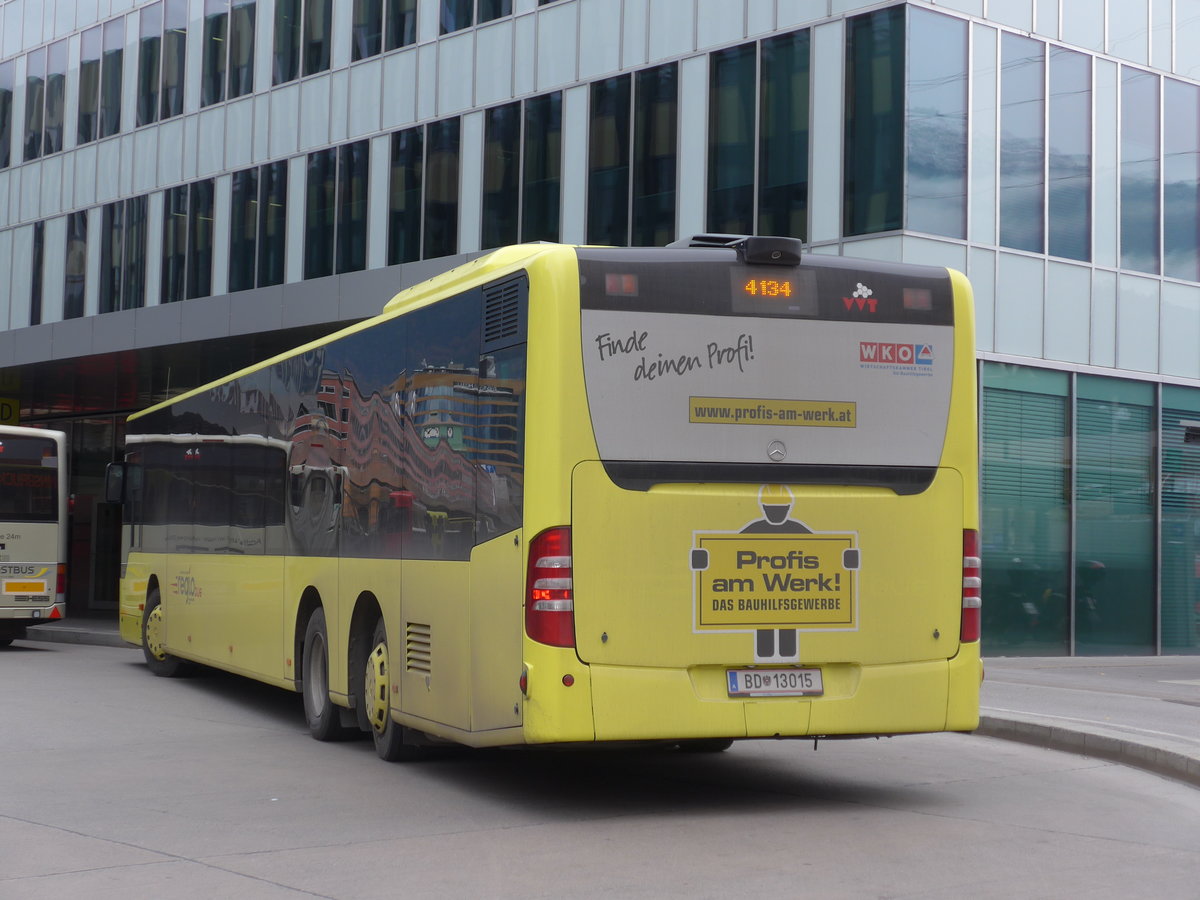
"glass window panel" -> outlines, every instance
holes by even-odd
[[[256,6],[254,0],[234,0],[231,12],[228,69],[228,92],[230,99],[243,96],[253,91],[255,48],[255,38]]]
[[[420,240],[422,219],[421,204],[423,173],[423,128],[414,128],[392,134],[389,185],[388,240],[388,265],[420,260]]]
[[[846,236],[898,229],[902,226],[904,48],[904,5],[848,19],[846,72],[843,227]]]
[[[339,148],[338,203],[337,228],[337,256],[336,271],[340,273],[366,269],[369,159],[369,142],[362,140]]]
[[[751,43],[710,54],[708,146],[708,168],[707,227],[711,232],[733,234],[753,233],[756,130],[756,109],[757,45]]]
[[[560,236],[560,211],[562,136],[561,92],[544,95],[525,101],[522,213],[521,241],[558,241]]]
[[[214,182],[209,179],[193,183],[190,187],[188,225],[187,294],[188,299],[209,296],[211,292],[214,190]]]
[[[354,0],[352,11],[352,60],[355,61],[379,54],[382,47],[383,23],[383,0]]]
[[[231,188],[231,223],[229,277],[229,291],[233,292],[253,288],[255,284],[257,237],[259,212],[259,169],[252,168],[233,173]]]
[[[625,246],[629,239],[629,189],[631,76],[623,75],[594,82],[590,88],[591,103],[588,160],[587,241],[596,245]]]
[[[124,35],[124,19],[117,19],[104,24],[100,87],[100,106],[98,126],[99,137],[103,138],[119,133],[121,126],[121,107]]]
[[[45,222],[36,222],[33,227],[32,249],[30,263],[31,268],[29,318],[29,325],[38,325],[42,323],[44,262]]]
[[[145,305],[145,261],[147,230],[147,215],[148,197],[140,196],[125,201],[126,208],[123,241],[123,251],[121,301],[123,309],[139,308]]]
[[[12,61],[0,63],[0,168],[8,167],[11,163],[12,119],[14,87],[14,65]]]
[[[81,57],[79,81],[79,104],[77,120],[77,142],[81,144],[95,140],[97,136],[100,95],[101,56],[102,50],[101,28],[97,26],[84,32],[81,37]]]
[[[1160,170],[1159,165],[1159,79],[1157,75],[1122,66],[1121,75],[1121,144],[1120,187],[1121,265],[1126,268],[1153,274],[1159,273]]]
[[[202,62],[201,93],[201,106],[207,106],[225,99],[225,79],[228,49],[228,29],[229,17],[227,0],[205,0],[205,11]]]
[[[1049,178],[1048,205],[1049,254],[1084,261],[1091,260],[1092,115],[1092,69],[1090,56],[1058,47],[1051,47],[1049,62],[1050,96],[1048,156]]]
[[[140,36],[138,56],[138,76],[136,125],[141,126],[157,121],[159,112],[159,91],[161,75],[161,64],[163,17],[163,8],[161,2],[144,7],[140,14]]]
[[[474,0],[440,0],[440,31],[443,35],[469,27],[473,24],[472,20]]]
[[[416,0],[386,0],[385,36],[385,44],[387,51],[415,43],[416,37]]]
[[[186,55],[187,29],[187,0],[166,0],[164,33],[163,42],[161,117],[165,119],[182,114]]]
[[[636,73],[634,86],[635,100],[632,161],[633,167],[631,215],[632,223],[631,244],[639,246],[662,246],[673,240],[675,235],[675,211],[678,129],[678,63],[672,63]]]
[[[51,45],[48,49],[45,103],[43,152],[47,154],[59,152],[63,149],[65,108],[65,94],[68,59],[68,42],[64,40]]]
[[[520,201],[520,102],[485,110],[481,243],[484,250],[519,242],[518,216]]]
[[[1155,610],[1155,431],[1152,385],[1090,376],[1078,376],[1076,492],[1076,650],[1079,655],[1109,655],[1154,652]]]
[[[1162,559],[1161,612],[1162,653],[1167,654],[1200,654],[1200,537],[1200,442],[1184,440],[1189,432],[1193,434],[1200,419],[1200,391],[1177,386],[1163,386],[1162,456],[1163,488],[1161,506]]]
[[[459,200],[460,144],[460,120],[456,118],[428,125],[428,146],[425,167],[424,227],[423,234],[423,258],[436,258],[457,252]]]
[[[307,161],[307,181],[306,200],[304,278],[307,279],[331,275],[333,271],[336,203],[336,149],[332,148],[309,154]]]
[[[481,23],[489,21],[505,16],[511,15],[512,11],[512,0],[478,0],[478,21]]]
[[[98,287],[99,301],[99,313],[105,313],[120,309],[121,277],[122,271],[125,202],[118,202],[105,205],[102,210],[100,279]]]
[[[46,69],[46,49],[42,47],[29,53],[26,58],[25,122],[23,160],[28,161],[40,157],[42,151]]]
[[[1004,32],[1002,39],[1000,170],[1000,245],[1038,253],[1044,252],[1044,217],[1045,105],[1045,46],[1042,42]]]
[[[265,165],[261,169],[258,242],[258,287],[283,284],[285,274],[288,164],[285,160]]]
[[[332,10],[331,6],[332,0],[306,0],[304,19],[304,74],[309,75],[329,69],[331,54],[330,27]]]
[[[983,572],[988,589],[984,609],[983,648],[988,655],[1062,655],[1068,653],[1070,576],[1069,433],[1068,377],[1063,373],[989,363],[984,366],[981,414],[981,445]]]
[[[273,84],[277,85],[298,78],[300,67],[301,0],[275,0],[274,46],[273,55]]]
[[[84,316],[87,261],[87,231],[88,215],[87,211],[70,213],[67,218],[66,250],[65,257],[64,319],[78,318]]]
[[[1164,84],[1164,157],[1163,161],[1164,197],[1164,275],[1191,281],[1200,281],[1200,87],[1167,79]]]
[[[929,12],[914,7],[910,9],[907,57],[908,61],[907,122],[907,225],[909,229],[957,238],[966,237],[967,149],[968,123],[967,24],[964,20]]]
[[[162,253],[161,303],[167,303],[184,300],[186,267],[188,219],[188,189],[185,185],[168,189],[164,193],[164,209]]]
[[[765,40],[761,45],[762,84],[759,157],[758,234],[789,236],[806,239],[807,233],[810,48],[810,33],[806,30]]]

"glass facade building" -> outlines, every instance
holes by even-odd
[[[100,501],[103,465],[120,452],[128,413],[380,308],[395,291],[504,243],[527,240],[654,245],[699,232],[783,234],[803,238],[810,252],[953,266],[975,285],[981,418],[985,654],[1200,654],[1200,0],[952,0],[872,3],[840,0],[0,0],[0,406],[15,420],[67,429],[73,441],[79,569],[69,601],[75,609],[109,606],[114,511]]]

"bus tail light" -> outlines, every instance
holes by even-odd
[[[981,628],[981,575],[980,536],[978,530],[963,530],[963,569],[962,608],[960,634],[960,642],[973,642],[980,640]]]
[[[65,598],[66,588],[66,566],[62,564],[57,565],[56,590],[57,597],[60,601]]]
[[[542,532],[530,544],[528,563],[525,621],[526,631],[530,638],[541,643],[561,647],[575,647],[571,542],[570,527],[558,527]]]

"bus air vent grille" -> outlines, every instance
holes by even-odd
[[[525,309],[527,293],[527,281],[523,275],[483,287],[483,324],[482,345],[484,353],[493,352],[525,341]]]
[[[406,670],[431,674],[431,626],[426,624],[408,622],[406,628]]]

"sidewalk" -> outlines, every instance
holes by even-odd
[[[981,696],[981,725],[976,733],[1109,760],[1150,771],[1200,787],[1200,656],[1153,657],[987,658]]]
[[[981,693],[981,725],[975,733],[1116,762],[1152,772],[1200,787],[1200,656],[1170,656],[1166,657],[1069,657],[1040,658],[994,657],[985,658],[985,678]],[[28,629],[27,639],[136,649],[119,638],[115,613],[98,617],[75,617]]]

